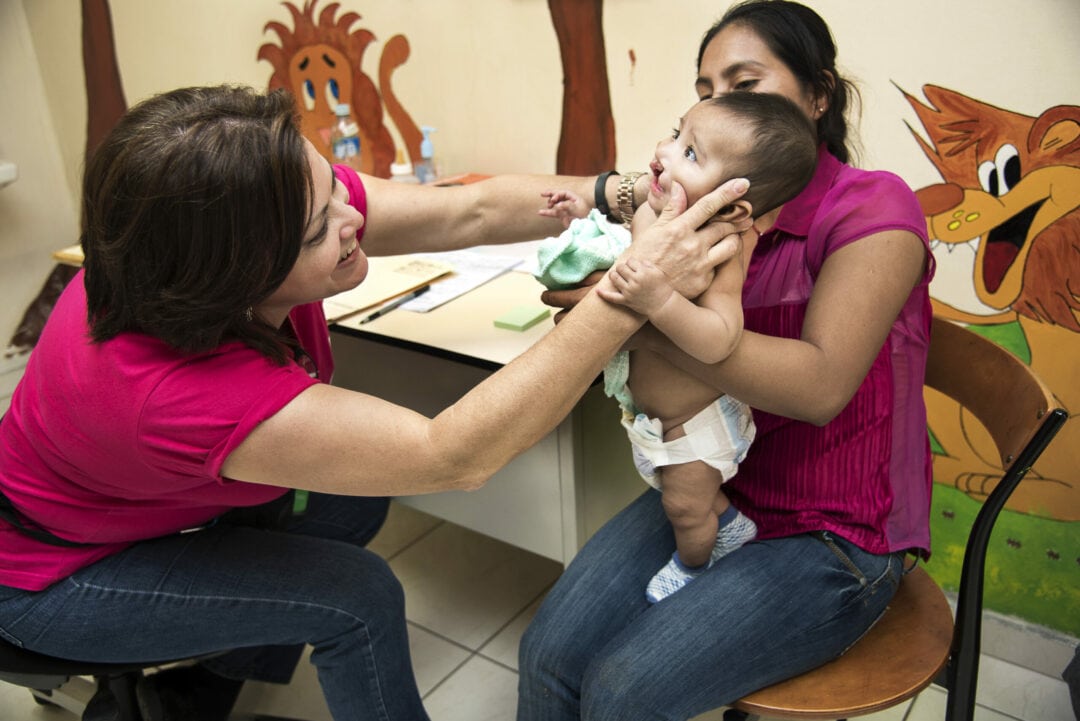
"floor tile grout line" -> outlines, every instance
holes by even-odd
[[[436,530],[448,522],[440,520],[440,521],[407,543],[402,547],[383,559],[388,563],[429,536]]]
[[[511,672],[517,675],[521,674],[518,669],[510,666],[505,663],[485,654],[481,651],[476,651],[475,655],[485,660]]]
[[[467,657],[452,669],[429,689],[428,692],[422,695],[422,701],[430,698],[432,694],[446,683],[459,671],[474,658],[479,654],[475,651],[471,651]]]
[[[552,583],[544,587],[538,594],[527,601],[523,606],[516,610],[513,614],[502,626],[497,629],[487,638],[478,645],[476,652],[480,653],[496,638],[511,625],[538,599],[546,595],[554,585],[554,580]]]
[[[407,623],[429,634],[470,654],[475,654],[479,653],[478,649],[474,649],[439,632],[431,629],[415,621],[406,618]]]

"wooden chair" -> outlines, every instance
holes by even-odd
[[[947,395],[973,414],[990,433],[1001,457],[1004,475],[984,502],[970,531],[963,561],[955,621],[942,590],[920,566],[905,576],[894,599],[881,619],[847,653],[815,670],[748,695],[725,714],[725,720],[761,716],[780,719],[840,719],[872,713],[899,704],[922,691],[944,670],[948,693],[946,721],[972,721],[974,714],[979,657],[985,559],[992,528],[1006,501],[1068,417],[1066,412],[1028,366],[998,345],[958,325],[934,317],[925,384]]]

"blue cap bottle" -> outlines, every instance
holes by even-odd
[[[414,165],[414,171],[421,183],[428,183],[434,181],[437,175],[434,158],[434,149],[429,135],[437,129],[425,125],[421,129],[423,137],[420,147],[421,161]]]

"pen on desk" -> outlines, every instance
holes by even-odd
[[[370,314],[360,320],[358,324],[365,324],[374,320],[386,314],[413,299],[418,297],[430,289],[430,284],[419,287],[415,290],[400,296],[386,303]]]

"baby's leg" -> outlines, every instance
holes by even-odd
[[[717,538],[718,526],[718,516],[714,506],[723,478],[720,472],[700,460],[687,463],[668,466],[661,469],[663,507],[674,531],[678,555],[685,566],[692,568],[702,566],[709,561]]]
[[[646,598],[651,603],[656,603],[679,590],[708,568],[717,537],[718,519],[713,505],[723,480],[722,473],[700,460],[665,466],[660,471],[662,502],[666,516],[672,525],[676,542],[676,551],[669,562],[656,573],[646,586]],[[664,433],[665,442],[686,435],[682,425],[677,423]]]
[[[709,567],[717,535],[717,517],[713,509],[713,501],[722,480],[722,474],[701,461],[693,461],[688,463],[666,466],[659,471],[662,484],[662,503],[667,517],[672,525],[676,541],[676,551],[668,562],[653,577],[646,586],[645,595],[649,603],[656,603],[681,589]]]

